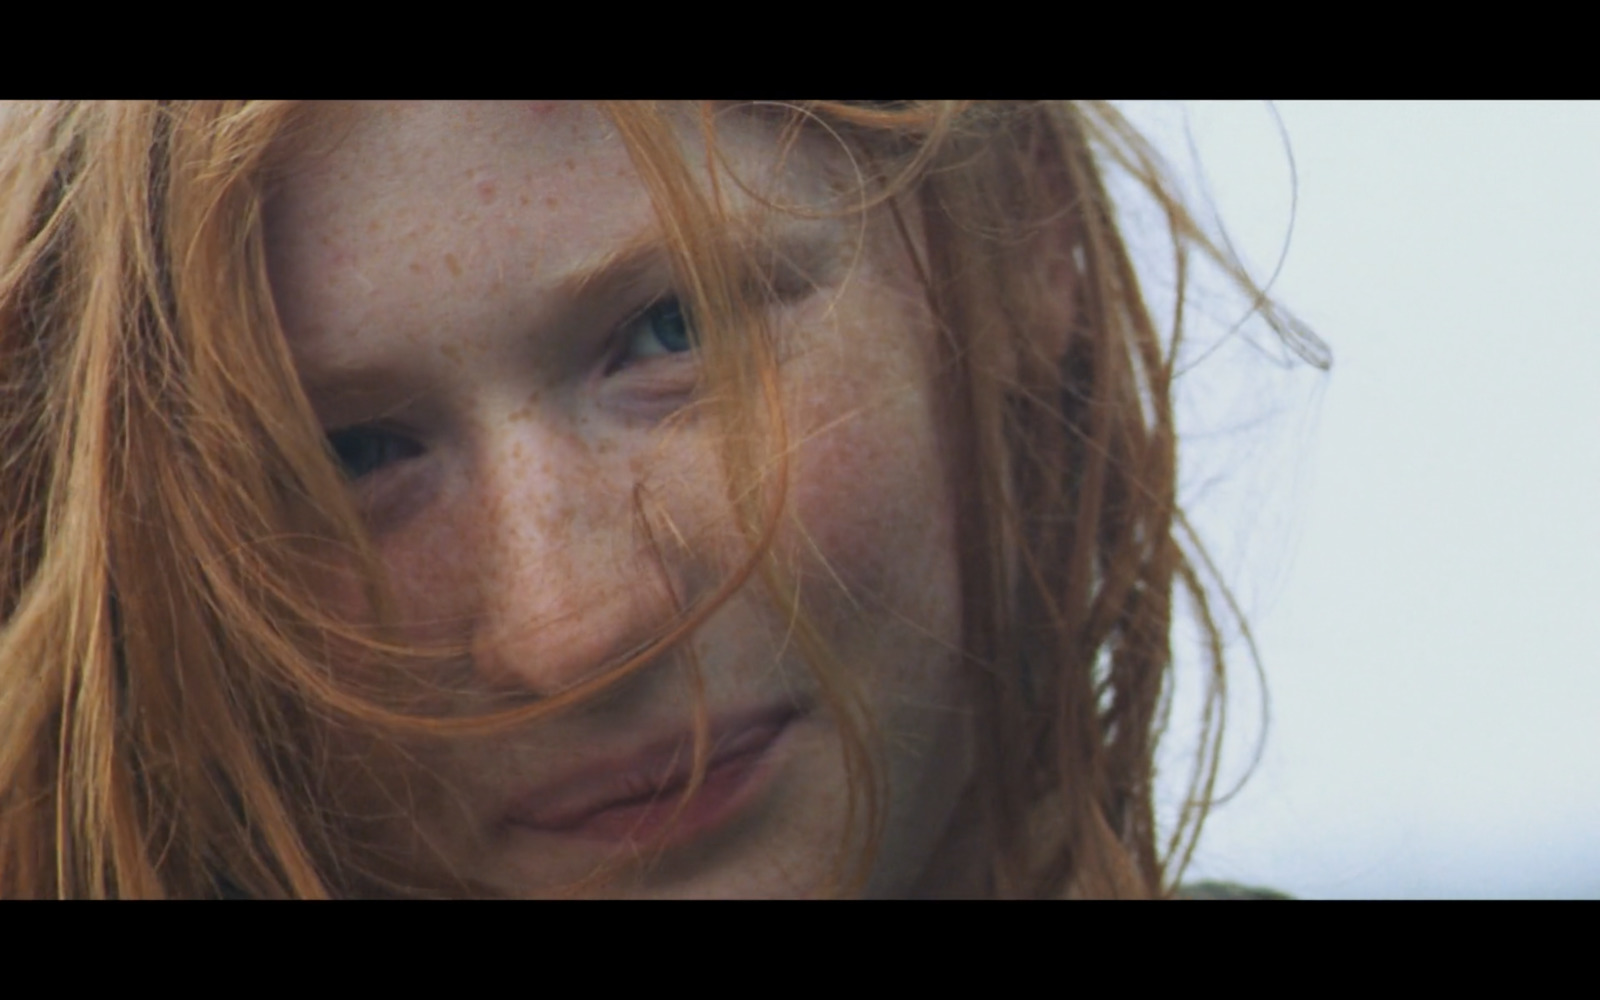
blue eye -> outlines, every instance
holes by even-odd
[[[608,369],[608,374],[634,363],[652,358],[690,352],[696,347],[694,331],[677,299],[669,297],[646,310],[626,325],[621,332],[621,348]]]
[[[416,457],[422,453],[421,446],[406,437],[384,430],[367,427],[356,427],[327,434],[328,445],[348,480],[354,481],[369,475],[390,464]]]

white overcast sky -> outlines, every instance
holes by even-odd
[[[1333,371],[1282,370],[1247,344],[1263,332],[1247,326],[1186,379],[1183,410],[1193,431],[1184,492],[1252,617],[1265,666],[1272,718],[1262,763],[1239,796],[1215,812],[1189,877],[1225,878],[1277,887],[1305,897],[1484,896],[1600,897],[1600,680],[1593,632],[1600,610],[1600,443],[1600,159],[1600,104],[1281,103],[1276,106],[1298,170],[1298,205],[1276,295],[1333,347]],[[1193,181],[1183,122],[1187,119],[1216,210],[1257,275],[1275,267],[1290,219],[1290,166],[1271,108],[1264,104],[1123,105]],[[1251,750],[1259,703],[1241,654],[1227,774],[1236,777]],[[1214,305],[1213,340],[1240,311]]]

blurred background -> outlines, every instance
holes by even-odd
[[[1314,897],[1600,897],[1600,672],[1592,643],[1600,610],[1600,390],[1600,104],[1121,104],[1181,174],[1202,214],[1220,218],[1240,256],[1275,295],[1333,349],[1330,373],[1296,362],[1260,322],[1238,324],[1247,310],[1215,274],[1202,276],[1200,313],[1178,393],[1186,439],[1182,496],[1251,623],[1265,670],[1269,725],[1256,768],[1240,792],[1214,811],[1186,879],[1223,878]],[[1244,643],[1235,640],[1222,787],[1234,785],[1255,757],[1263,706]],[[1185,742],[1194,736],[1198,659],[1190,655],[1163,774],[1162,801],[1181,802]],[[1138,206],[1127,208],[1161,308],[1171,267]]]

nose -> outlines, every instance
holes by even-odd
[[[475,669],[490,686],[550,697],[572,689],[662,635],[675,616],[674,585],[665,552],[653,553],[636,521],[633,474],[627,462],[607,461],[578,437],[527,423],[501,435],[481,451],[472,483],[482,515],[477,534],[481,615],[472,642]]]

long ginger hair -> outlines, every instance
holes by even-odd
[[[319,897],[390,891],[345,802],[335,730],[442,736],[530,720],[581,702],[679,642],[740,585],[764,586],[785,608],[795,585],[769,555],[785,452],[771,349],[756,335],[760,302],[721,227],[721,194],[691,167],[666,110],[650,105],[607,105],[669,236],[675,274],[699,330],[707,386],[725,432],[724,466],[751,554],[745,567],[648,650],[555,700],[470,720],[431,715],[394,666],[421,656],[387,631],[333,618],[318,599],[319,581],[353,566],[376,609],[388,607],[382,572],[299,381],[272,303],[261,224],[276,165],[306,136],[299,107],[276,102],[62,103],[0,109],[0,897]],[[721,114],[758,113],[774,122],[778,156],[805,130],[821,130],[848,150],[859,179],[840,212],[891,212],[915,264],[939,333],[939,376],[958,525],[964,664],[978,676],[979,809],[995,843],[990,885],[1001,896],[1158,896],[1168,891],[1188,858],[1212,794],[1221,740],[1225,595],[1178,508],[1172,395],[1188,261],[1197,254],[1222,266],[1304,358],[1322,364],[1321,345],[1279,312],[1187,212],[1153,151],[1109,104],[893,102],[701,107],[697,120],[713,163]],[[1185,809],[1159,829],[1151,784],[1175,666],[1170,643],[1176,594],[1188,593],[1205,647],[1204,717]],[[870,712],[801,610],[794,631],[845,739],[861,855],[844,866],[866,870],[881,802]],[[1113,170],[1130,175],[1164,211],[1178,270],[1178,314],[1159,326],[1149,312],[1104,179]]]

